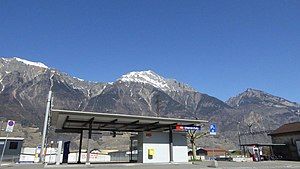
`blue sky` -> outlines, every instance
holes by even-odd
[[[77,77],[93,81],[114,81],[127,72],[139,70],[152,70],[165,77],[173,78],[190,85],[200,91],[224,100],[241,92],[248,88],[254,88],[266,91],[272,94],[284,97],[300,103],[300,1],[296,0],[249,1],[205,0],[197,1],[155,0],[121,0],[117,1],[109,0],[83,0],[79,1],[73,0],[46,1],[0,0],[0,56],[17,56],[34,61],[40,61],[51,67],[53,67]]]

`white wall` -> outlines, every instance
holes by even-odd
[[[170,161],[169,150],[169,137],[168,133],[158,132],[150,132],[151,134],[151,136],[146,136],[146,133],[143,133],[143,163],[155,163],[159,162],[161,163]],[[148,149],[150,149],[153,148],[155,152],[155,153],[152,158],[148,158]]]
[[[169,150],[169,144],[154,144],[144,143],[143,148],[143,163],[166,163],[170,161]],[[155,154],[153,155],[152,159],[149,159],[148,156],[148,149],[149,149],[152,148],[155,150]]]
[[[139,151],[139,153],[142,153],[142,161],[138,159],[138,162],[149,163],[166,163],[170,162],[169,139],[169,133],[165,132],[151,132],[151,136],[146,136],[146,133],[140,133],[139,137],[140,137],[143,142],[142,144],[138,144],[142,146],[142,152]],[[173,161],[176,162],[188,162],[188,151],[186,138],[186,134],[184,133],[173,133]],[[152,159],[148,157],[148,149],[152,149],[152,147],[155,151],[155,153]],[[141,155],[138,156],[141,157]]]
[[[188,154],[187,139],[185,131],[184,133],[173,133],[173,161],[176,162],[188,162],[189,158],[188,159]]]
[[[38,162],[40,158],[36,158],[35,151],[36,148],[24,148],[21,155],[20,156],[20,160],[18,160],[22,163],[23,162]],[[90,162],[109,162],[110,160],[110,155],[103,155],[90,153]],[[51,151],[49,147],[47,150],[47,154],[45,157],[45,162],[50,163],[55,163],[56,157],[57,149],[52,148],[52,150]],[[68,157],[68,163],[77,163],[79,153],[70,153]],[[81,156],[81,162],[84,163],[86,162],[87,153],[82,153]],[[60,162],[62,162],[63,155],[61,154],[60,158]]]
[[[188,162],[189,158],[188,160],[188,150],[187,146],[173,146],[173,161],[176,162]]]

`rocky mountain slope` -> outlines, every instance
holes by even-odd
[[[113,83],[91,82],[80,79],[46,66],[42,63],[27,61],[16,57],[14,58],[0,58],[0,112],[2,117],[15,120],[24,127],[41,128],[43,121],[47,94],[49,90],[53,90],[53,104],[54,108],[63,109],[116,113],[172,117],[205,119],[211,121],[218,122],[221,133],[217,140],[222,140],[222,145],[226,145],[233,147],[236,143],[236,122],[241,121],[241,130],[247,130],[247,123],[253,123],[253,130],[259,130],[277,127],[284,123],[297,120],[297,114],[294,112],[300,109],[299,104],[253,89],[249,89],[239,95],[224,102],[214,97],[199,92],[187,85],[172,79],[168,79],[161,76],[152,71],[131,72],[122,76]],[[30,134],[23,136],[29,138]]]
[[[237,107],[241,106],[250,105],[250,104],[255,105],[253,104],[265,106],[282,108],[286,107],[290,107],[291,109],[295,108],[299,108],[299,104],[295,103],[297,102],[292,102],[280,97],[276,96],[274,96],[265,92],[258,90],[249,88],[244,92],[235,97],[230,98],[226,103],[231,106],[233,107]]]
[[[272,129],[281,125],[285,123],[293,122],[299,120],[297,112],[300,110],[300,106],[298,103],[292,102],[280,97],[272,95],[268,93],[259,90],[253,89],[249,89],[235,97],[230,98],[226,103],[232,107],[240,112],[240,116],[246,118],[241,119],[244,123],[251,124],[253,123],[253,127],[259,130],[264,129]]]

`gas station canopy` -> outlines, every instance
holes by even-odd
[[[269,147],[272,146],[286,146],[286,144],[281,144],[267,143],[250,143],[246,144],[242,144],[239,146],[254,146],[258,147],[269,146]]]
[[[95,130],[104,131],[127,132],[132,132],[155,131],[169,131],[170,127],[175,129],[176,125],[190,126],[198,126],[204,123],[208,122],[204,120],[194,120],[188,119],[170,118],[160,117],[142,116],[122,114],[116,114],[93,112],[75,111],[69,110],[65,110],[51,109],[51,125],[56,128],[56,132],[69,133],[79,133],[83,130]]]

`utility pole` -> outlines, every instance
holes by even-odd
[[[237,124],[238,134],[238,138],[240,150],[241,152],[241,144],[240,131],[240,122],[238,120]]]
[[[242,153],[241,139],[240,126],[241,121],[240,123],[239,121],[237,122],[238,134],[239,148]],[[245,146],[243,146],[243,154],[245,157]]]
[[[48,96],[46,110],[44,122],[43,132],[42,141],[40,156],[40,161],[43,162],[44,162],[45,158],[45,153],[46,155],[45,149],[46,135],[48,126],[48,122],[49,116],[51,105],[52,92],[50,89]]]

